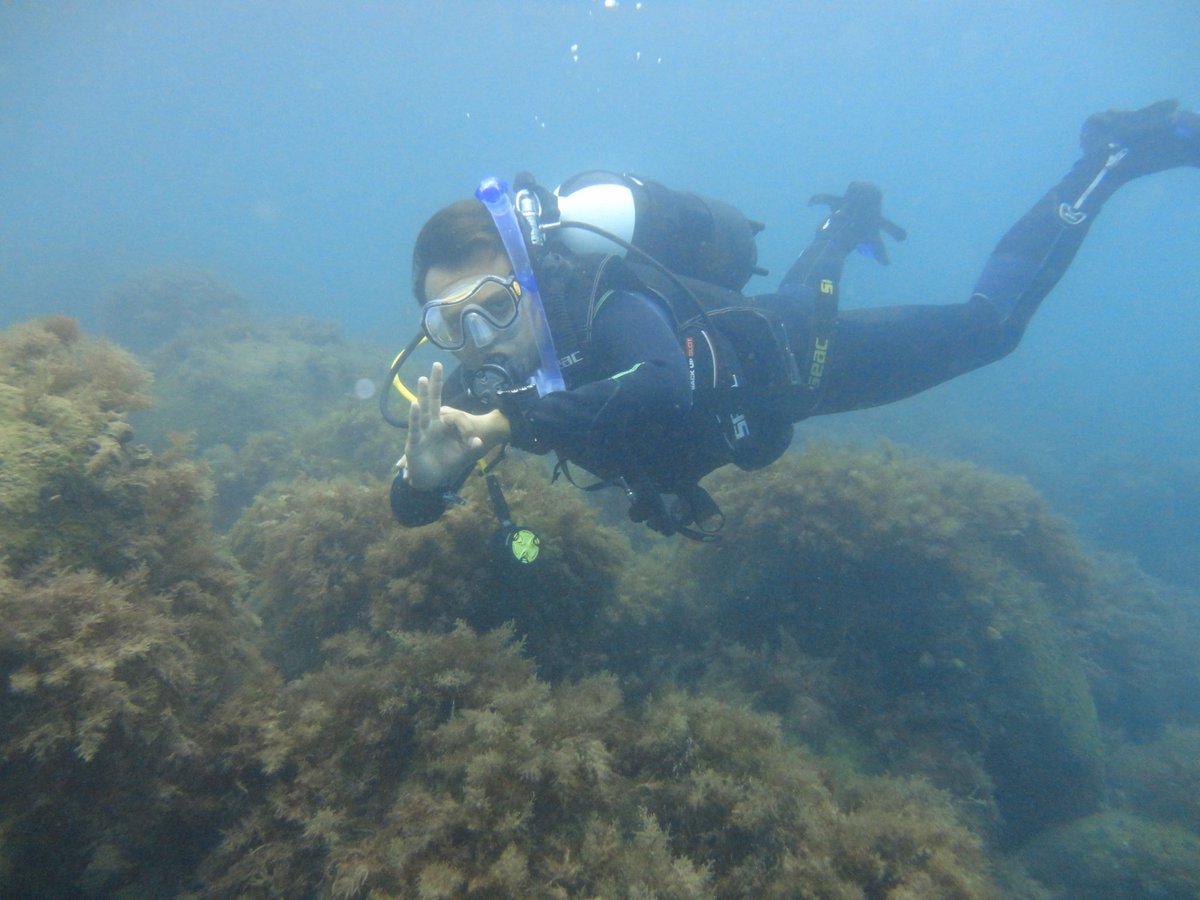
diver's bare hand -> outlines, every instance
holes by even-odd
[[[418,490],[430,490],[447,484],[471,461],[480,455],[482,443],[464,439],[453,423],[442,420],[443,367],[441,363],[434,363],[429,376],[419,378],[416,390],[416,400],[409,409],[409,424],[403,458],[408,481]]]
[[[483,415],[473,415],[442,404],[443,370],[441,363],[435,363],[428,378],[422,377],[418,380],[415,403],[411,406],[403,462],[409,483],[418,490],[430,490],[447,485],[469,464],[509,438],[509,422],[497,409]]]
[[[478,456],[482,456],[493,448],[508,441],[512,435],[509,421],[500,410],[493,410],[481,415],[470,414],[452,407],[443,406],[441,417],[443,421],[454,426],[463,438],[479,448]]]

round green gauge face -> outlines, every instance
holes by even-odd
[[[522,564],[532,564],[540,553],[540,540],[533,531],[523,528],[518,528],[510,535],[508,543],[510,551],[515,559]]]

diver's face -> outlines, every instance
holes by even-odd
[[[519,370],[533,372],[538,366],[538,351],[529,314],[528,303],[518,302],[516,320],[508,327],[496,328],[477,312],[469,311],[463,313],[462,331],[466,339],[462,347],[451,352],[469,370],[477,369],[490,359],[505,358]],[[431,267],[425,277],[425,296],[435,300],[491,274],[506,280],[512,278],[512,268],[506,254],[485,252],[477,255],[459,267]],[[504,291],[497,285],[488,285],[489,290]]]

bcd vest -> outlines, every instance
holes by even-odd
[[[584,361],[590,352],[593,321],[605,297],[616,290],[637,293],[657,301],[670,316],[687,363],[695,413],[712,417],[726,449],[725,460],[743,469],[758,469],[775,460],[789,446],[793,432],[789,415],[784,410],[800,379],[785,329],[776,314],[739,293],[700,281],[668,275],[648,265],[636,264],[615,256],[566,256],[550,253],[540,261],[539,281],[560,364],[565,370]]]

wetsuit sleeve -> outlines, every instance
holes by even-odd
[[[673,324],[658,303],[640,294],[615,291],[603,300],[594,318],[590,348],[590,370],[603,376],[565,391],[549,394],[530,406],[526,417],[537,447],[552,448],[571,458],[583,451],[591,458],[612,453],[616,459],[625,456],[647,429],[666,427],[691,408],[691,391],[687,366]]]
[[[390,494],[390,506],[396,520],[408,528],[432,523],[442,515],[447,505],[442,491],[418,491],[404,480],[404,473],[400,472],[393,479]]]
[[[404,478],[404,472],[398,473],[393,480],[390,493],[390,505],[394,516],[399,523],[407,527],[414,527],[429,524],[440,518],[468,476],[474,463],[454,483],[444,488],[426,491],[414,489]]]

